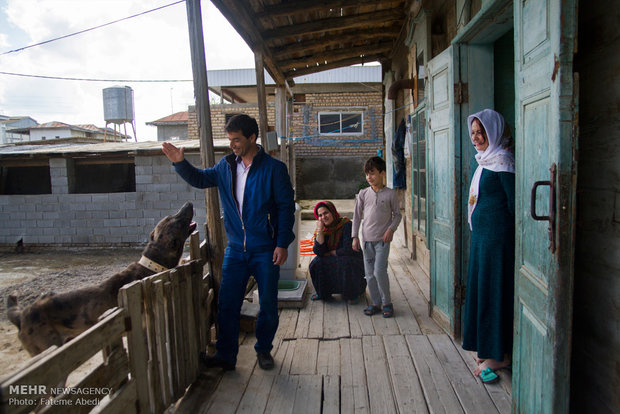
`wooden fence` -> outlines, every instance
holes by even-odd
[[[24,368],[4,379],[0,386],[0,413],[21,413],[34,411],[45,413],[81,413],[90,411],[100,413],[161,413],[183,395],[186,389],[197,377],[199,370],[198,352],[205,350],[210,341],[210,332],[213,321],[214,284],[211,275],[202,276],[206,249],[205,244],[199,247],[199,237],[196,231],[190,238],[190,261],[175,268],[126,285],[119,291],[119,306],[106,312],[95,325],[61,347],[53,347],[31,359]],[[64,387],[66,378],[101,351],[102,360],[95,367],[71,382],[72,386]]]

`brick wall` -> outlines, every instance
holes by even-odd
[[[177,175],[166,156],[135,156],[136,192],[92,194],[68,194],[67,159],[50,158],[50,171],[52,182],[52,194],[38,195],[0,195],[0,245],[11,246],[21,239],[27,245],[88,246],[128,246],[145,244],[156,223],[166,215],[174,214],[188,200],[194,204],[195,220],[202,235],[206,216],[203,190],[192,188]],[[195,165],[200,165],[200,154],[186,154],[187,159]]]
[[[197,116],[196,112],[195,105],[193,105],[188,107],[188,139],[199,139],[199,134]]]
[[[224,129],[227,114],[234,114],[243,113],[255,118],[259,123],[259,112],[257,103],[248,103],[244,104],[220,104],[210,105],[213,139],[228,139]],[[195,106],[188,107],[188,137],[199,139],[197,119],[196,118]],[[273,130],[275,123],[275,105],[267,103],[267,109],[269,130]]]
[[[291,135],[295,137],[308,137],[310,138],[296,140],[295,146],[296,156],[300,158],[321,158],[327,156],[342,156],[351,155],[366,158],[376,154],[378,148],[383,147],[383,109],[381,91],[375,92],[338,92],[305,94],[305,103],[295,103],[292,116]],[[318,112],[349,112],[362,112],[364,121],[364,134],[360,136],[318,136]]]
[[[313,136],[311,139],[295,141],[296,155],[299,158],[312,158],[330,156],[339,156],[354,155],[365,159],[376,154],[378,148],[383,147],[383,107],[381,91],[374,92],[338,92],[305,94],[305,103],[295,103],[291,120],[291,137]],[[354,111],[363,112],[364,124],[364,134],[360,136],[318,137],[318,113],[327,111],[340,112]],[[213,135],[213,139],[226,139],[227,135],[224,130],[226,114],[244,113],[258,120],[259,116],[258,104],[254,103],[242,104],[216,104],[210,106]],[[188,118],[188,138],[199,138],[196,117],[195,106],[190,106]],[[275,105],[268,102],[267,106],[269,130],[273,130],[275,123]]]

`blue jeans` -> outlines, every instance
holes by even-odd
[[[249,277],[253,275],[258,285],[260,309],[256,325],[256,335],[257,341],[254,347],[257,353],[269,353],[273,347],[272,342],[279,324],[277,290],[280,267],[273,264],[273,251],[261,252],[245,252],[226,247],[222,270],[222,279],[219,292],[217,322],[218,320],[218,339],[216,344],[217,356],[226,361],[235,364],[239,347],[238,342],[240,327],[240,313],[246,287]]]

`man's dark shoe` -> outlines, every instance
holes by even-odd
[[[257,353],[257,355],[258,363],[261,369],[265,370],[269,370],[273,369],[275,364],[274,363],[273,357],[268,353]]]
[[[226,361],[222,359],[216,355],[212,356],[208,356],[205,352],[201,352],[199,357],[202,364],[203,364],[208,368],[220,368],[224,371],[230,371],[235,370],[235,364]]]

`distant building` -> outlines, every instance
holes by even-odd
[[[116,140],[127,140],[129,136],[117,133],[113,130],[109,128],[100,128],[94,125],[90,124],[72,125],[54,121],[30,127],[30,137],[29,141],[40,141],[67,138],[92,138],[111,141]]]
[[[29,141],[29,128],[38,124],[33,118],[26,116],[10,116],[0,115],[0,144],[6,144]]]
[[[157,137],[158,141],[177,140],[183,140],[188,138],[188,111],[183,112],[178,112],[173,114],[151,122],[147,122],[146,125],[155,126],[157,127]]]

